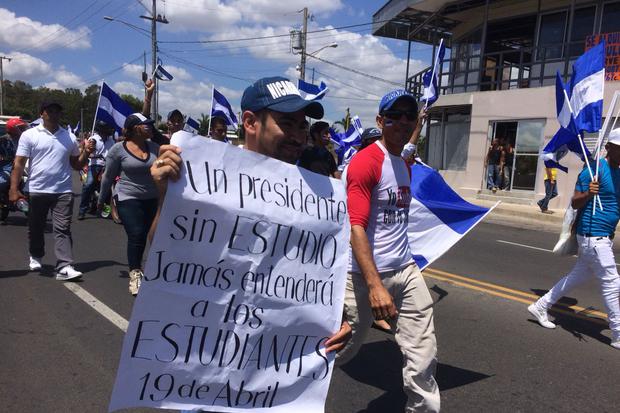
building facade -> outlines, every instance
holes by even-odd
[[[448,1],[432,0],[390,0],[373,17],[373,35],[437,46],[442,38],[449,49],[440,71],[440,98],[430,111],[426,133],[425,158],[430,165],[439,170],[449,184],[462,195],[530,204],[544,196],[544,165],[539,156],[541,150],[559,128],[556,117],[555,94],[556,71],[568,80],[572,73],[572,65],[593,41],[592,35],[620,32],[620,1],[590,0],[480,0]],[[485,161],[489,147],[496,138],[513,149],[503,182],[506,190],[495,193],[487,189],[487,171]],[[551,208],[565,207],[572,197],[576,175],[583,167],[576,156],[570,154],[561,162],[569,168],[569,174],[558,173],[558,189],[561,195],[550,203]],[[429,68],[411,75],[407,67],[406,88],[419,97],[422,93],[422,76]],[[604,115],[614,93],[620,89],[620,82],[605,81]],[[587,136],[586,144],[592,148],[597,136]],[[608,79],[613,79],[614,67],[608,66]],[[615,46],[611,45],[608,54],[615,53]]]

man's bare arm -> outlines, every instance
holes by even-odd
[[[20,185],[23,175],[25,168],[26,163],[28,158],[21,156],[16,156],[15,158],[10,180],[9,201],[11,202],[15,202],[21,198],[25,198],[23,194],[20,190]]]
[[[381,278],[375,265],[370,246],[365,230],[361,225],[352,225],[351,230],[351,244],[353,253],[358,264],[369,291],[369,300],[375,319],[379,319],[394,318],[398,313],[392,297],[382,283]]]

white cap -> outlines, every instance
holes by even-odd
[[[608,143],[609,143],[620,146],[620,128],[615,128],[617,129],[612,130],[609,135],[608,138]]]

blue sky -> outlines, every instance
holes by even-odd
[[[224,93],[237,111],[242,91],[252,81],[264,76],[279,75],[295,78],[299,55],[291,55],[288,36],[248,41],[229,41],[233,39],[280,35],[302,25],[302,14],[297,11],[308,5],[312,18],[309,24],[309,32],[371,22],[373,14],[383,5],[383,1],[359,0],[290,0],[283,2],[268,0],[158,0],[158,13],[165,14],[170,23],[157,25],[160,56],[165,66],[175,77],[174,81],[160,84],[160,115],[176,107],[193,116],[209,112],[212,86]],[[150,10],[151,0],[84,0],[80,1],[4,0],[0,8],[0,53],[15,59],[4,64],[5,78],[25,80],[35,86],[45,85],[52,88],[84,87],[104,80],[118,92],[142,96],[141,75],[143,60],[142,55],[146,50],[149,67],[151,44],[149,34],[121,23],[105,21],[102,16],[111,16],[148,31],[150,27],[149,22],[138,17]],[[322,49],[318,57],[393,82],[404,83],[407,51],[407,43],[371,36],[370,25],[309,33],[307,49],[309,53],[336,42],[339,47]],[[324,101],[327,121],[341,119],[347,107],[361,118],[365,127],[374,126],[374,116],[381,95],[397,87],[309,58],[306,67],[306,80],[310,79],[314,67],[316,82],[324,80],[331,90]],[[410,74],[430,65],[431,47],[413,44]],[[172,43],[179,42],[214,40],[219,43]]]

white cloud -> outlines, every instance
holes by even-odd
[[[28,54],[16,52],[9,53],[2,53],[3,55],[7,55],[13,57],[10,62],[5,61],[3,65],[4,78],[10,80],[20,80],[27,81],[47,76],[52,70],[51,65],[44,61]]]
[[[242,17],[241,13],[237,8],[221,3],[217,0],[186,0],[184,1],[166,2],[166,16],[172,24],[164,25],[164,30],[177,31],[188,31],[193,30],[207,32],[214,32],[237,23],[241,21]]]
[[[55,47],[59,47],[71,49],[82,49],[91,47],[90,38],[91,30],[84,26],[81,26],[74,30],[70,30],[59,24],[53,24],[47,25],[37,21],[32,20],[27,17],[17,17],[14,12],[0,7],[0,45],[5,45],[12,48],[23,49],[47,50]]]
[[[343,4],[341,0],[315,0],[310,3],[306,0],[289,0],[283,3],[271,0],[235,0],[230,4],[242,12],[244,20],[252,22],[271,24],[281,24],[290,25],[292,21],[298,21],[294,26],[302,27],[303,14],[300,12],[304,7],[309,6],[309,14],[319,17],[323,15],[328,15],[343,8]]]
[[[62,68],[54,70],[51,74],[52,81],[44,84],[44,86],[53,89],[59,89],[74,88],[79,86],[83,86],[84,80],[79,76],[72,72],[68,71],[63,67]]]

